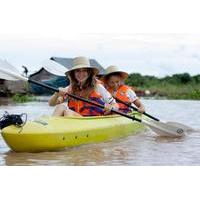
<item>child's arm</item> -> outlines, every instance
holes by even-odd
[[[135,104],[138,109],[139,112],[141,113],[145,112],[145,108],[143,104],[142,103],[138,97],[133,103]]]
[[[135,104],[138,109],[138,111],[142,113],[145,112],[145,108],[141,101],[140,100],[132,89],[131,89],[129,90],[128,91],[128,96],[131,102]]]

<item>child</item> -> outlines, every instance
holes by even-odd
[[[138,109],[139,112],[143,113],[145,110],[144,106],[136,95],[134,91],[128,86],[124,84],[124,82],[128,77],[128,73],[121,71],[115,66],[109,66],[106,70],[105,74],[102,79],[102,80],[104,83],[105,88],[110,92],[113,97],[122,101],[129,104],[135,104]],[[118,103],[119,107],[119,110],[126,113],[131,112],[131,109],[127,106],[122,103]]]

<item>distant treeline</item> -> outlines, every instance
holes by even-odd
[[[158,78],[154,76],[150,76],[148,75],[142,76],[141,74],[137,73],[134,73],[130,74],[126,82],[126,84],[127,84],[134,87],[138,90],[149,90],[153,95],[160,96],[164,96],[168,98],[175,99],[200,99],[200,75],[190,76],[190,74],[186,73],[179,74],[175,74],[171,76],[167,76],[162,78]]]

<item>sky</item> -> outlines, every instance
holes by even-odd
[[[167,3],[156,0],[152,0],[151,3],[142,0],[133,6],[129,0],[119,1],[93,1],[89,0],[81,1],[73,0],[75,1],[53,0],[45,1],[33,0],[27,1],[23,0],[15,1],[8,0],[6,1],[1,1],[0,24],[0,59],[5,59],[20,70],[23,70],[21,66],[25,64],[32,73],[41,68],[41,62],[53,56],[72,58],[78,56],[84,56],[95,59],[104,67],[111,65],[116,65],[122,70],[132,73],[140,73],[144,75],[154,75],[160,77],[177,73],[182,73],[187,72],[193,75],[200,73],[200,32],[197,28],[198,19],[197,14],[199,12],[196,4],[189,4],[182,2],[180,10],[179,2],[169,0]],[[189,11],[190,5],[193,5],[191,15],[186,15]],[[178,12],[174,7],[179,6]],[[153,5],[157,5],[152,8],[149,7]],[[160,6],[158,10],[156,6]]]
[[[48,59],[53,56],[72,58],[78,56],[84,56],[96,59],[103,67],[107,67],[110,65],[116,65],[121,69],[130,73],[140,73],[144,75],[153,75],[161,77],[167,75],[187,72],[193,75],[200,73],[200,35],[190,34],[80,34],[72,36],[69,38],[47,38],[43,37],[11,38],[0,39],[0,58],[5,59],[20,70],[23,70],[21,66],[23,65],[27,66],[30,71],[33,72],[39,69],[43,60]]]

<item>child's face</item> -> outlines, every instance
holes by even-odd
[[[113,88],[111,89],[117,90],[118,88],[121,84],[121,77],[118,75],[112,75],[108,78],[107,83],[108,87]]]
[[[82,82],[86,81],[89,76],[89,72],[88,69],[84,68],[80,69],[75,70],[74,74],[76,79],[77,79],[78,82]]]

